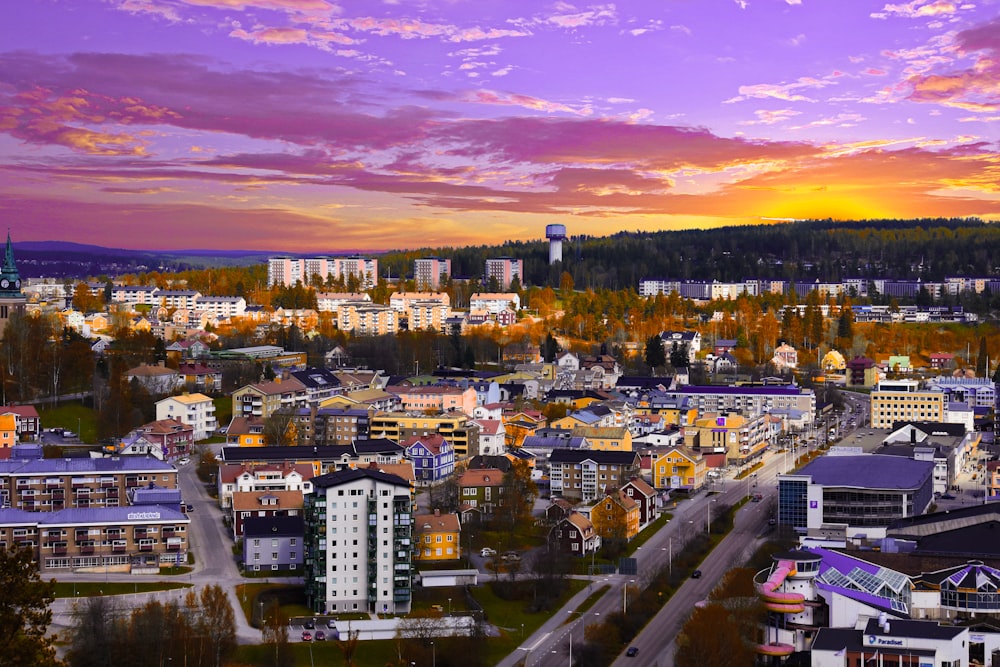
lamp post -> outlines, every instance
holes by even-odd
[[[432,667],[436,667],[436,649],[435,644],[432,640],[431,644],[432,652]]]

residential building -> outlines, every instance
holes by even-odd
[[[600,549],[601,539],[592,522],[587,516],[574,510],[572,510],[554,524],[549,532],[549,542],[558,546],[560,550],[576,556],[584,556],[595,553]]]
[[[396,292],[390,295],[389,304],[392,309],[402,315],[410,311],[413,303],[433,301],[442,305],[446,310],[450,310],[450,295],[446,292],[428,292]]]
[[[572,430],[572,437],[581,437],[585,439],[592,450],[628,452],[632,452],[632,433],[625,427],[579,427]]]
[[[698,452],[705,457],[709,467],[724,467],[728,465],[746,465],[762,456],[770,441],[771,431],[769,426],[768,413],[759,413],[753,416],[745,416],[733,413],[726,414],[708,414],[696,420],[693,424],[683,427],[685,446]]]
[[[461,529],[458,515],[454,513],[443,514],[437,509],[431,514],[419,514],[414,516],[414,561],[436,561],[457,560],[461,557],[460,546]]]
[[[479,427],[479,450],[481,455],[488,456],[498,456],[503,454],[506,449],[506,440],[507,436],[504,422],[499,419],[476,419],[469,422]]]
[[[805,389],[792,385],[746,386],[718,386],[688,385],[668,394],[676,398],[687,399],[689,407],[697,409],[700,415],[707,412],[726,413],[732,412],[745,415],[755,415],[776,410],[797,410],[807,414],[810,421],[816,412],[816,402],[815,393],[810,389]]]
[[[19,441],[24,442],[32,442],[37,440],[41,431],[39,415],[34,405],[9,405],[7,406],[0,406],[0,415],[12,414],[14,416],[16,433]]]
[[[244,297],[236,296],[209,296],[201,295],[196,299],[194,308],[203,311],[208,311],[218,319],[227,319],[237,317],[243,317],[246,311],[247,303]]]
[[[620,489],[616,489],[602,496],[590,509],[590,518],[596,532],[604,542],[612,539],[631,540],[638,534],[640,527],[640,508],[637,502]]]
[[[353,302],[341,305],[337,312],[338,328],[344,331],[350,331],[358,335],[369,335],[376,336],[396,333],[399,329],[399,316],[397,312],[386,306],[378,304],[371,304],[363,305]]]
[[[215,408],[213,400],[203,394],[196,393],[169,397],[156,402],[156,416],[158,420],[171,419],[177,419],[193,427],[195,440],[202,440],[211,436],[219,426],[215,416]]]
[[[439,289],[442,283],[442,279],[452,275],[450,259],[437,257],[428,257],[414,260],[414,281],[418,290],[423,289],[428,289],[435,290]]]
[[[454,472],[455,466],[455,454],[449,442],[439,434],[433,433],[426,436],[413,436],[399,443],[405,449],[407,458],[413,462],[414,470],[418,483],[425,485],[433,484],[446,478]]]
[[[237,491],[232,494],[231,503],[230,522],[234,539],[238,540],[244,536],[244,527],[245,521],[256,518],[265,518],[302,516],[303,504],[303,490],[276,490],[274,491]]]
[[[352,304],[356,306],[366,306],[372,303],[371,297],[367,292],[353,293],[331,292],[316,292],[317,306],[317,311],[321,313],[327,312],[336,313],[343,306],[347,304]]]
[[[670,489],[685,490],[689,492],[696,491],[705,485],[707,468],[704,457],[699,452],[683,446],[678,446],[669,449],[661,454],[655,454],[652,463],[653,487],[660,489]]]
[[[656,499],[657,491],[640,477],[634,477],[621,486],[621,490],[629,497],[633,499],[637,504],[639,509],[639,526],[644,526],[653,522],[656,517]]]
[[[693,363],[697,354],[701,349],[701,336],[700,332],[683,330],[677,331],[671,331],[663,331],[660,335],[668,361],[672,351],[677,350],[686,349],[689,363]]]
[[[357,256],[349,257],[315,257],[309,258],[275,257],[270,258],[268,264],[268,285],[292,286],[301,281],[303,285],[311,285],[317,280],[324,284],[341,279],[348,281],[353,278],[362,289],[369,289],[375,286],[378,276],[378,260],[374,258],[365,258]]]
[[[410,612],[412,595],[412,498],[409,483],[397,476],[367,469],[349,469],[325,474],[313,479],[314,491],[305,497],[305,552],[304,575],[307,605],[316,613],[367,613],[406,614]]]
[[[154,421],[143,425],[134,430],[120,441],[117,454],[136,453],[127,451],[131,442],[140,446],[144,444],[150,448],[149,452],[162,460],[171,461],[190,454],[195,440],[193,427],[175,418]]]
[[[265,571],[290,572],[300,572],[304,562],[304,523],[302,515],[282,516],[252,516],[245,519],[242,526],[243,545],[242,554],[244,571],[249,572]]]
[[[199,299],[202,297],[201,293],[193,290],[174,290],[158,289],[153,293],[154,304],[170,309],[195,310]]]
[[[437,415],[417,415],[400,412],[384,412],[374,414],[371,419],[371,435],[376,438],[386,438],[399,442],[416,435],[428,435],[435,432],[447,439],[453,448],[457,461],[479,454],[479,429],[466,414],[459,412],[444,413]]]
[[[307,408],[298,408],[293,416],[296,424],[297,445],[349,445],[356,440],[369,438],[370,432],[370,422],[372,411],[368,409],[339,407],[317,407],[313,405]]]
[[[14,458],[0,461],[0,506],[37,512],[48,512],[71,508],[111,507],[125,505],[129,490],[154,483],[157,487],[177,488],[177,471],[172,465],[151,457],[66,458],[56,459],[43,459],[40,449],[26,458]]]
[[[233,445],[241,447],[263,447],[267,444],[264,432],[264,419],[260,417],[250,416],[251,417],[234,416],[227,428],[226,435],[227,445]]]
[[[496,507],[502,504],[503,481],[504,473],[498,469],[490,468],[470,469],[461,474],[458,481],[460,510],[462,514],[462,522],[467,523],[473,516],[481,518],[493,514]]]
[[[152,396],[159,396],[171,393],[182,386],[180,375],[176,369],[168,368],[163,365],[149,365],[144,363],[139,366],[126,371],[126,379],[130,382],[134,380],[148,391]]]
[[[477,394],[474,388],[469,387],[464,388],[447,385],[407,386],[399,385],[387,387],[388,391],[398,396],[402,410],[412,412],[440,412],[445,413],[457,410],[470,417],[477,403]]]
[[[879,373],[876,362],[868,357],[857,356],[846,363],[847,373],[847,382],[849,386],[863,386],[872,387],[879,383]]]
[[[9,459],[14,447],[18,442],[17,433],[17,416],[11,413],[0,415],[0,460]]]
[[[268,418],[275,412],[282,409],[289,410],[306,406],[306,388],[299,380],[292,378],[284,379],[277,376],[273,381],[250,384],[235,391],[232,395],[233,416]]]
[[[251,460],[234,463],[227,462],[219,466],[217,477],[218,501],[221,508],[226,509],[232,507],[234,495],[240,493],[292,492],[301,495],[312,491],[311,480],[314,476],[313,466],[308,463],[294,463],[287,461],[256,461]]]
[[[179,378],[182,385],[188,392],[219,392],[222,387],[222,374],[221,370],[202,363],[179,364],[178,370]]]
[[[603,494],[604,490],[609,487],[619,488],[626,481],[639,474],[640,461],[637,453],[629,451],[606,451],[562,449],[554,449],[549,458],[551,494],[580,499],[584,502],[592,502]]]
[[[471,295],[469,305],[470,310],[484,310],[491,314],[496,314],[506,309],[510,309],[516,312],[521,309],[520,294],[513,292],[507,292],[503,293],[476,293]]]
[[[410,331],[422,330],[445,331],[447,320],[451,314],[450,307],[435,299],[413,300],[409,302],[409,307],[405,312],[407,327]]]
[[[88,507],[70,508],[49,512],[39,512],[13,508],[0,509],[0,547],[5,550],[14,546],[30,546],[40,570],[46,572],[63,570],[108,571],[116,573],[158,574],[160,565],[185,563],[187,558],[189,518],[176,509],[157,505],[144,505],[136,507]]]
[[[519,283],[523,286],[524,278],[523,260],[509,257],[486,258],[484,275],[485,279],[485,284],[489,284],[489,280],[495,280],[500,290],[505,290],[509,289],[514,278],[517,278]]]

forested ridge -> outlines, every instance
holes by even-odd
[[[642,278],[675,278],[733,282],[751,278],[836,281],[851,277],[940,280],[949,275],[987,276],[999,273],[994,257],[1000,256],[1000,226],[977,219],[921,219],[917,220],[808,221],[726,227],[713,229],[649,232],[623,232],[605,237],[578,236],[564,242],[562,266],[548,266],[548,242],[508,242],[502,245],[455,248],[428,248],[388,253],[380,257],[381,273],[390,272],[393,277],[411,274],[414,258],[435,255],[451,258],[454,277],[481,277],[486,258],[504,256],[524,259],[525,284],[558,286],[562,270],[570,273],[577,288],[635,289]]]

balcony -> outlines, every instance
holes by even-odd
[[[144,543],[140,544],[138,548],[140,552],[153,552],[154,545],[150,543]]]

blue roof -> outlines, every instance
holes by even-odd
[[[0,509],[0,524],[31,523],[41,525],[63,525],[115,523],[119,524],[134,523],[147,523],[152,521],[189,522],[189,518],[179,511],[162,505],[148,505],[140,507],[69,508],[51,512],[29,512],[14,508]]]
[[[29,474],[34,475],[49,474],[101,473],[132,472],[176,472],[175,468],[170,464],[149,456],[124,456],[120,457],[39,459],[27,461],[18,461],[19,467],[8,470],[12,474]]]
[[[796,475],[811,475],[814,483],[826,486],[834,486],[875,489],[916,489],[922,486],[933,473],[935,463],[931,461],[917,461],[896,456],[872,454],[851,456],[828,455],[819,457],[806,465]]]
[[[522,447],[529,449],[537,448],[544,449],[581,449],[585,443],[585,438],[577,436],[568,438],[552,436],[539,436],[534,435],[523,438]]]

